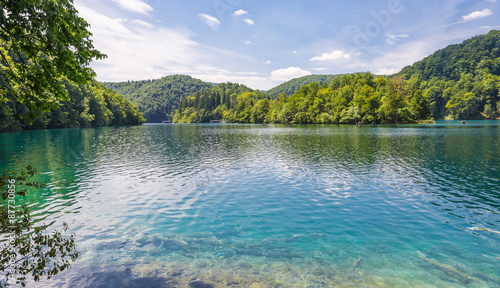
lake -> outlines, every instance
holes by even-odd
[[[183,124],[32,131],[0,134],[0,168],[21,168],[31,164],[37,167],[48,186],[27,196],[37,221],[52,225],[50,231],[66,222],[77,236],[78,249],[82,254],[72,268],[49,281],[31,283],[30,287],[357,287],[499,287],[500,281],[500,126],[498,121],[470,121],[466,124],[442,121],[432,125],[380,125],[376,126]]]

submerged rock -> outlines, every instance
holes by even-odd
[[[472,276],[476,278],[480,279],[487,282],[497,283],[500,288],[500,283],[499,283],[493,279],[485,275],[480,273],[475,272],[471,274],[473,275]]]
[[[211,288],[216,287],[212,284],[203,282],[204,281],[193,281],[188,284],[190,288]]]
[[[358,268],[361,263],[362,263],[363,259],[361,256],[360,258],[353,263],[353,271],[357,268]]]
[[[236,254],[243,255],[254,256],[258,257],[260,256],[264,256],[264,253],[259,249],[235,249]]]
[[[129,268],[123,269],[122,267],[117,269],[96,269],[88,270],[76,276],[69,279],[64,287],[96,288],[136,288],[143,287],[160,288],[169,287],[167,283],[168,279],[160,277],[134,277]]]
[[[265,256],[269,258],[299,258],[302,256],[287,249],[274,249],[270,251],[266,253],[265,252]]]
[[[328,234],[322,233],[312,233],[314,234],[310,234],[310,238],[311,237],[315,239],[317,239],[328,236]]]
[[[128,243],[128,241],[122,240],[113,240],[115,241],[101,242],[97,244],[96,245],[94,249],[97,250],[104,250],[121,249],[125,247]]]
[[[462,283],[465,284],[470,284],[468,283],[475,281],[473,282],[483,283],[482,281],[477,278],[469,276],[459,271],[455,268],[449,265],[444,264],[437,261],[433,259],[427,258],[424,254],[419,251],[417,251],[418,257],[422,260],[430,264],[435,268],[442,271],[443,272],[447,275],[458,280]]]
[[[184,244],[175,240],[164,240],[160,246],[162,248],[169,252],[171,252],[178,251],[183,252],[187,250]]]

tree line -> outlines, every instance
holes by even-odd
[[[171,75],[160,79],[150,80],[120,82],[116,83],[112,82],[108,82],[102,83],[107,87],[112,89],[137,105],[143,115],[149,123],[160,123],[165,120],[171,120],[171,116],[178,106],[180,99],[187,96],[203,90],[210,89],[213,85],[191,77],[186,75]]]
[[[430,101],[431,109],[434,119],[496,119],[500,117],[500,103],[499,99],[500,81],[500,31],[493,30],[486,34],[474,37],[459,44],[449,46],[410,66],[405,67],[396,75],[405,77],[410,85],[421,90],[426,98]]]
[[[232,89],[235,84],[225,84],[217,86],[210,90],[182,99],[174,117],[174,122],[183,123],[209,122],[211,120],[222,120],[233,123],[301,123],[324,124],[387,123],[406,123],[429,119],[431,114],[429,101],[423,95],[421,91],[407,84],[402,77],[387,78],[377,77],[370,73],[357,73],[337,77],[333,79],[330,85],[313,83],[302,86],[299,90],[289,97],[283,93],[273,100],[265,93],[256,91],[240,85],[238,90]]]
[[[129,101],[110,89],[95,81],[93,81],[88,84],[77,84],[62,76],[59,80],[69,99],[68,100],[56,99],[52,99],[54,107],[34,119],[29,118],[29,111],[25,104],[18,101],[12,94],[12,88],[4,73],[0,72],[0,89],[4,91],[4,98],[0,107],[0,131],[14,131],[34,129],[81,127],[95,127],[111,125],[140,125],[145,121],[138,108]]]
[[[312,75],[292,80],[272,89],[266,93],[239,86],[239,90],[232,89],[232,84],[223,84],[208,90],[197,92],[181,99],[173,118],[178,123],[201,123],[213,120],[222,120],[233,123],[320,123],[324,124],[383,123],[409,123],[432,119],[498,119],[500,115],[500,31],[492,30],[488,34],[474,37],[456,45],[449,46],[391,76],[385,77],[376,76],[370,73],[359,73],[347,75]]]

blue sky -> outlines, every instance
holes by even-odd
[[[153,79],[175,74],[186,74],[208,82],[236,82],[257,89],[267,90],[293,78],[314,74],[333,74],[369,71],[376,74],[392,74],[450,44],[458,43],[476,35],[484,34],[493,29],[500,29],[498,0],[467,1],[463,0],[404,0],[360,1],[314,0],[308,1],[214,0],[75,0],[75,5],[81,16],[90,23],[95,47],[108,55],[107,59],[95,62],[90,65],[96,72],[98,81],[119,81]]]

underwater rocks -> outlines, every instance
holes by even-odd
[[[84,270],[82,273],[69,279],[64,287],[97,288],[139,288],[143,287],[158,288],[162,288],[171,287],[167,285],[168,279],[160,277],[139,277],[137,278],[133,276],[129,268],[122,269],[118,268],[116,269],[96,269]]]
[[[361,256],[360,258],[353,263],[353,272],[357,267],[358,269],[358,266],[362,263],[363,259]]]
[[[94,250],[104,250],[117,249],[121,249],[125,247],[130,242],[123,240],[114,240],[112,241],[102,242],[97,244],[94,248]]]
[[[189,283],[189,287],[192,288],[214,288],[214,285],[209,283],[207,283],[200,281],[193,281]]]
[[[243,255],[252,256],[257,257],[264,256],[264,254],[262,250],[260,249],[235,249],[236,254]]]
[[[468,284],[474,281],[474,282],[483,283],[480,279],[473,277],[467,275],[459,271],[455,268],[449,265],[444,264],[437,261],[433,259],[427,258],[424,254],[419,251],[417,251],[418,257],[422,260],[430,264],[435,268],[445,273],[445,274],[458,280],[462,283],[464,284]]]
[[[269,251],[264,254],[266,258],[297,258],[301,257],[301,254],[295,253],[288,249],[284,248],[282,249],[274,249]]]

